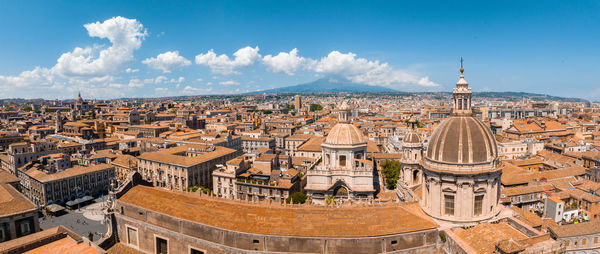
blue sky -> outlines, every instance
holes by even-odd
[[[464,56],[466,77],[474,91],[521,91],[600,100],[600,79],[598,75],[600,54],[600,1],[594,1],[336,1],[168,1],[8,1],[0,0],[0,98],[14,97],[29,98],[73,98],[80,90],[84,98],[149,97],[176,95],[239,93],[304,83],[332,75],[343,76],[355,82],[385,86],[404,91],[450,91],[458,79],[458,59]]]

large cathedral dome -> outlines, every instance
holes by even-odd
[[[420,202],[424,212],[437,219],[459,224],[472,224],[477,222],[491,219],[501,211],[499,207],[501,170],[499,163],[497,145],[495,138],[490,129],[481,121],[472,115],[471,89],[464,78],[463,70],[461,65],[461,74],[453,93],[453,104],[452,115],[437,126],[430,139],[425,156],[421,163],[423,173],[422,198]]]
[[[455,164],[494,164],[498,157],[498,154],[496,141],[490,129],[482,122],[477,118],[470,116],[454,116],[444,120],[435,130],[430,140],[425,158],[433,162]]]

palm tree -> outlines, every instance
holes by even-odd
[[[335,197],[331,195],[328,195],[326,198],[325,202],[328,206],[331,205],[335,205],[336,203]]]

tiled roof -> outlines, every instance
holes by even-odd
[[[175,154],[186,151],[189,147],[193,147],[193,145],[185,145],[155,152],[144,153],[136,158],[159,162],[167,164],[171,164],[185,166],[191,166],[199,164],[222,156],[236,152],[236,150],[228,148],[216,146],[214,151],[207,152],[198,156],[192,157],[188,157]]]
[[[224,229],[255,234],[309,237],[362,237],[398,234],[438,228],[436,223],[422,212],[417,203],[392,204],[383,206],[349,207],[333,208],[300,206],[294,207],[272,206],[242,203],[213,198],[206,198],[191,194],[174,192],[143,186],[135,186],[121,197],[118,201],[174,217]]]
[[[552,185],[535,185],[531,186],[521,186],[504,188],[502,191],[502,194],[507,196],[508,197],[525,194],[536,193],[547,191],[553,189]]]
[[[550,227],[548,228],[552,231],[559,237],[563,237],[580,236],[585,235],[596,234],[600,233],[600,221],[590,221],[592,222],[587,222],[575,224],[570,224]]]
[[[483,224],[467,229],[457,229],[454,233],[471,247],[481,253],[491,254],[494,253],[496,243],[508,239],[519,240],[528,238],[527,236],[505,222],[501,222],[496,224]]]
[[[48,174],[35,168],[29,169],[25,173],[31,177],[41,182],[46,182],[53,181],[61,179],[90,173],[110,169],[115,167],[108,164],[96,164],[98,165],[84,166],[80,166],[78,165],[71,168],[68,168],[62,171],[56,173]]]
[[[19,178],[18,178],[12,174],[6,171],[0,170],[0,183],[4,183],[17,182],[19,181]]]
[[[0,186],[0,217],[9,216],[14,214],[21,213],[29,211],[34,211],[37,207],[24,196],[11,186],[12,185],[2,183]]]
[[[299,147],[298,148],[297,150],[300,151],[315,152],[319,152],[322,150],[321,145],[321,144],[323,141],[323,137],[312,136],[307,142],[306,142]]]
[[[63,226],[58,226],[18,238],[6,242],[0,243],[0,253],[12,252],[19,248],[39,245],[40,242],[47,242],[47,239],[50,239],[58,235],[64,234],[68,237],[61,238],[42,245],[30,250],[25,253],[45,253],[84,254],[99,253],[97,249],[81,241],[81,237]]]

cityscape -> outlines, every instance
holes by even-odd
[[[381,253],[477,254],[600,253],[600,79],[592,74],[600,65],[598,2],[437,3],[433,8],[424,3],[309,1],[294,2],[242,1],[206,2],[32,2],[28,12],[21,2],[0,2],[0,32],[10,39],[0,45],[0,253],[146,253],[169,254],[248,253]],[[448,42],[432,41],[436,36],[447,36]]]

